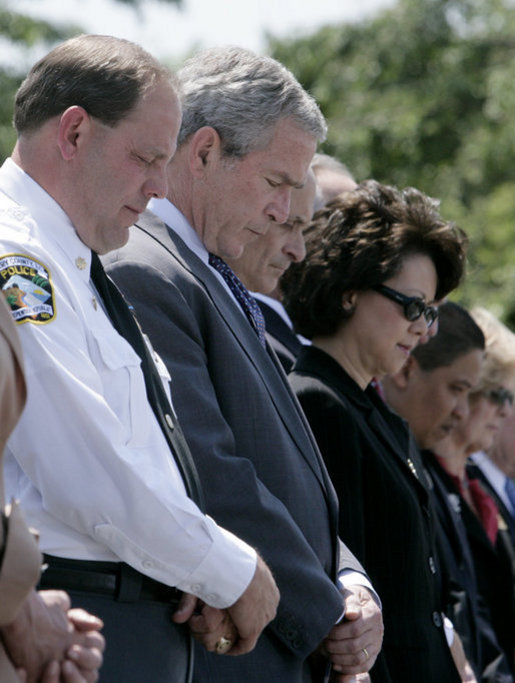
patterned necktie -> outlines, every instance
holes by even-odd
[[[106,274],[97,254],[92,251],[91,272],[91,279],[103,301],[107,312],[115,328],[131,345],[141,360],[141,367],[144,377],[149,402],[175,459],[189,496],[198,506],[202,510],[204,506],[202,489],[196,468],[189,449],[179,424],[176,419],[156,367],[137,321],[124,298],[114,283]]]
[[[266,348],[265,331],[265,322],[262,312],[254,298],[250,294],[244,285],[232,270],[221,258],[214,254],[209,253],[209,264],[221,274],[228,286],[254,328],[262,345]]]
[[[507,496],[510,502],[511,509],[511,513],[515,518],[515,484],[511,478],[507,477],[505,481],[504,489]]]

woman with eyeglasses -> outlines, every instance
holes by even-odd
[[[479,383],[469,396],[469,414],[450,434],[434,446],[435,461],[431,465],[432,474],[438,476],[443,483],[450,497],[459,508],[467,533],[477,577],[478,587],[490,611],[491,620],[499,642],[512,666],[514,662],[515,646],[515,629],[514,578],[515,556],[512,542],[507,526],[494,500],[481,483],[474,466],[469,465],[469,455],[479,451],[487,452],[492,448],[505,418],[512,413],[515,384],[515,335],[486,309],[477,308],[470,312],[485,336],[486,350]]]
[[[434,548],[434,517],[420,456],[405,422],[388,409],[370,382],[399,370],[419,341],[438,320],[434,302],[443,299],[460,281],[464,266],[465,238],[463,232],[440,217],[437,203],[412,187],[401,191],[369,180],[316,213],[306,235],[306,257],[303,263],[291,265],[281,282],[285,305],[297,332],[312,340],[312,345],[304,347],[289,377],[317,440],[340,501],[340,535],[364,565],[381,600],[385,630],[382,651],[370,673],[373,682],[428,683],[468,680],[459,638],[453,638],[452,626],[445,628],[438,564]],[[366,646],[356,657],[367,658]],[[327,640],[323,647],[330,651],[334,644]]]

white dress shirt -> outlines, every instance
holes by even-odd
[[[506,474],[491,460],[485,452],[479,451],[470,456],[471,460],[479,467],[499,497],[505,505],[509,512],[513,509],[510,501],[506,493],[505,487],[505,483],[508,478]]]
[[[256,552],[201,512],[186,494],[179,471],[147,399],[140,360],[130,344],[118,334],[100,304],[90,278],[91,251],[80,239],[63,209],[10,159],[0,168],[0,281],[4,289],[16,272],[16,265],[24,256],[38,264],[51,282],[53,297],[45,301],[47,321],[24,316],[24,310],[13,311],[23,345],[29,398],[23,415],[8,444],[6,456],[6,487],[9,494],[20,499],[28,522],[39,530],[42,552],[67,558],[125,562],[150,577],[195,595],[215,607],[225,607],[235,602],[246,588],[255,572]]]

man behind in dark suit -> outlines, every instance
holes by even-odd
[[[304,231],[312,217],[317,188],[314,173],[310,170],[307,181],[303,188],[293,190],[289,215],[287,221],[281,224],[274,223],[266,234],[247,245],[241,257],[231,262],[234,272],[256,298],[264,316],[268,343],[272,346],[285,372],[290,370],[301,347],[301,342],[295,333],[289,317],[281,303],[280,278],[291,263],[300,261],[305,257]]]
[[[205,491],[207,512],[258,549],[272,569],[281,593],[277,617],[263,634],[253,654],[233,658],[197,653],[195,675],[201,683],[231,681],[297,683],[322,680],[325,674],[308,659],[315,650],[329,657],[338,672],[351,675],[370,669],[380,648],[383,627],[379,609],[367,588],[360,564],[337,538],[337,504],[335,495],[306,421],[285,380],[272,351],[264,346],[218,271],[211,267],[213,254],[224,259],[239,258],[246,244],[288,218],[292,189],[303,187],[317,141],[325,136],[325,123],[317,106],[288,71],[275,61],[237,48],[207,50],[188,61],[179,73],[182,90],[183,121],[176,155],[169,167],[170,190],[166,199],[152,202],[151,211],[137,223],[128,246],[109,258],[109,270],[135,308],[142,325],[172,375],[172,397],[194,457]],[[247,290],[233,280],[232,284],[249,307]],[[335,581],[347,569],[346,589]],[[346,621],[338,623],[345,607]]]
[[[505,418],[492,448],[486,453],[482,451],[476,453],[471,456],[471,463],[468,467],[475,477],[479,479],[496,502],[502,517],[508,528],[512,541],[515,547],[515,417],[515,413],[512,413]]]

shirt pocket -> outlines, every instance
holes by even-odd
[[[93,340],[92,359],[96,366],[101,380],[104,399],[113,413],[119,429],[119,437],[125,445],[132,447],[140,447],[147,443],[149,431],[153,426],[154,418],[152,410],[148,402],[140,358],[129,343],[119,335],[102,333],[92,332]]]

